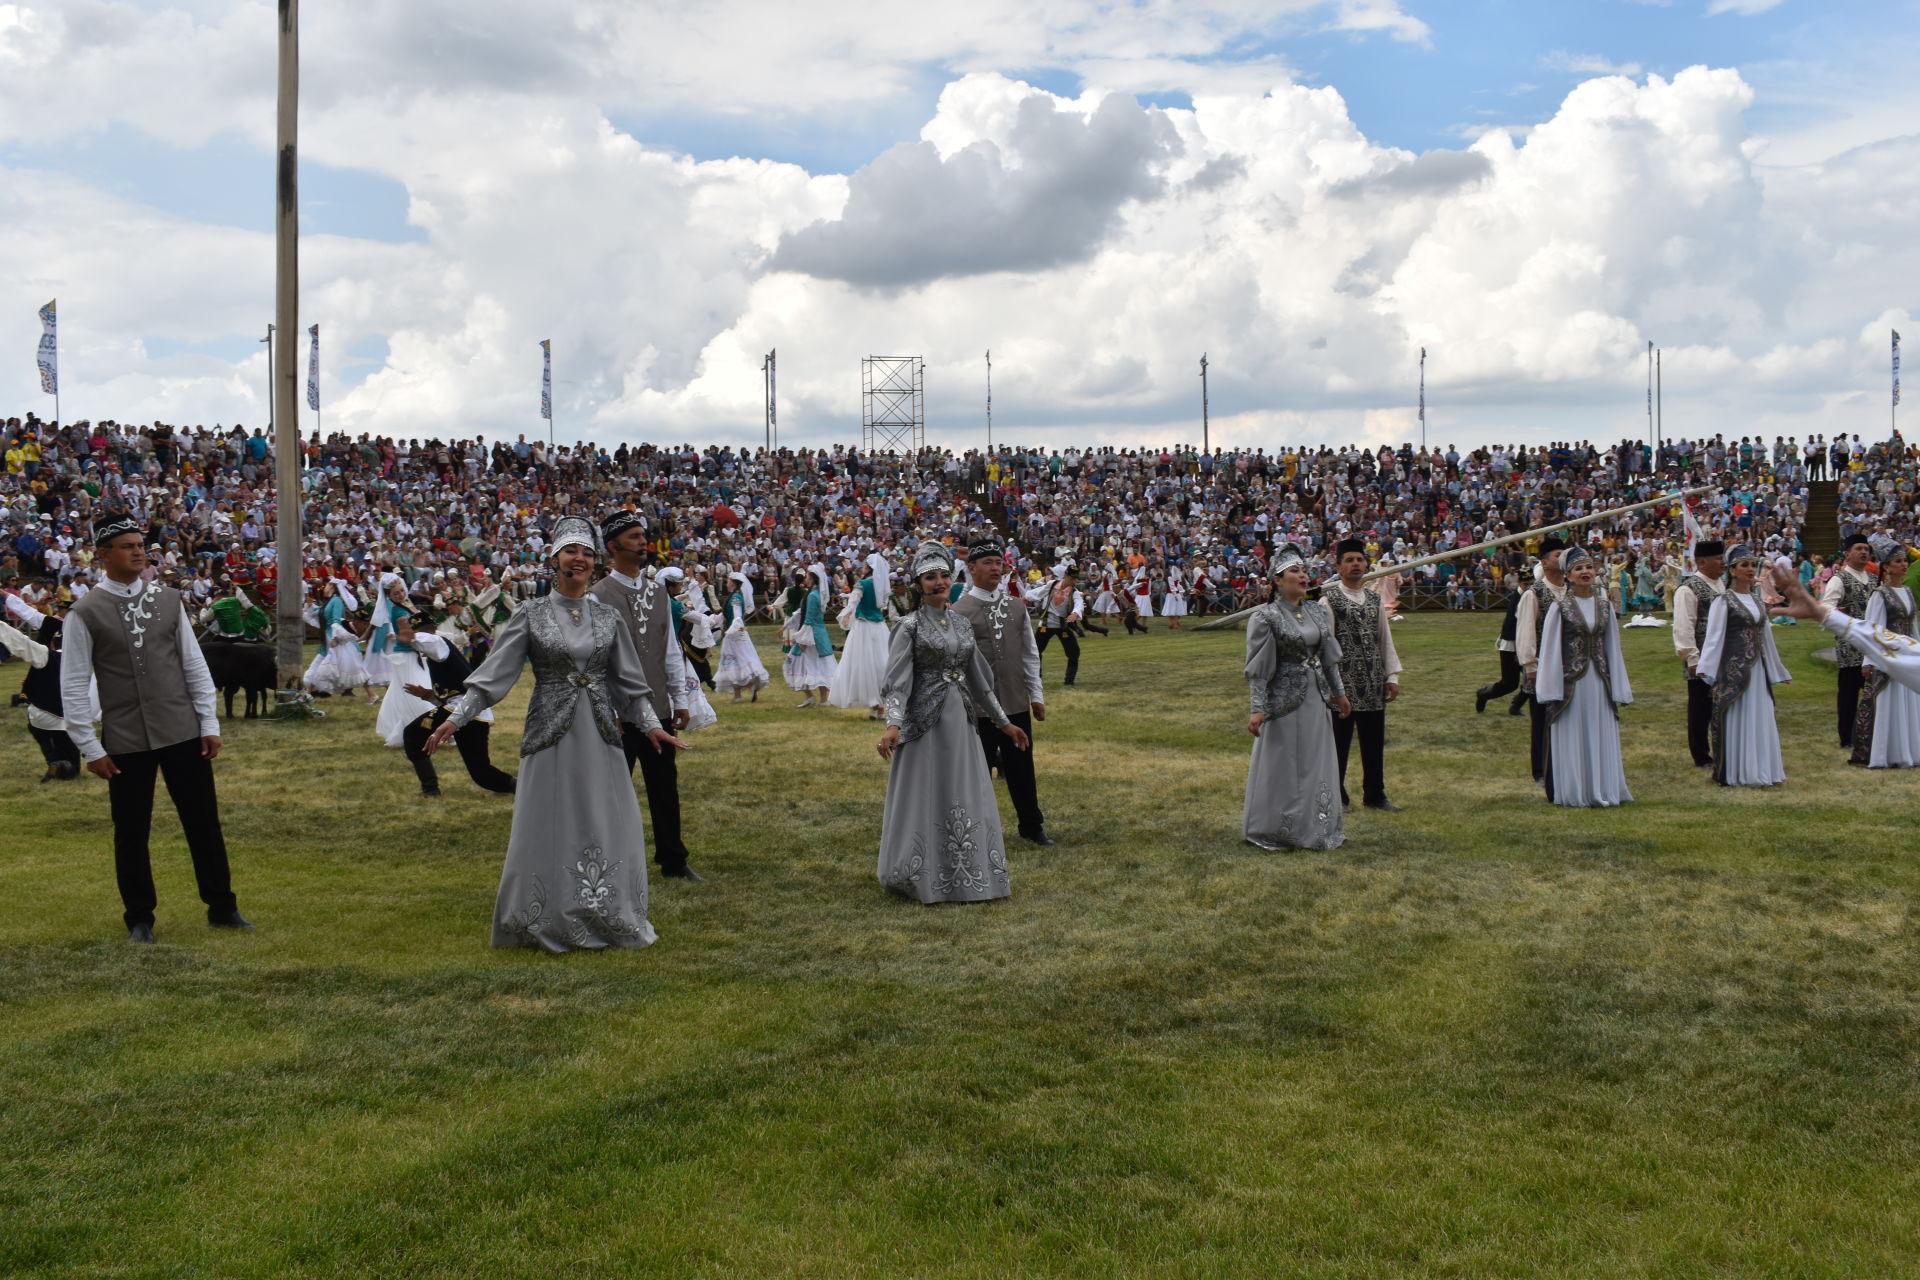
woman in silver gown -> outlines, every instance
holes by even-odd
[[[1725,559],[1730,586],[1713,604],[1695,672],[1712,687],[1712,750],[1715,782],[1729,786],[1772,786],[1786,781],[1771,686],[1793,679],[1777,652],[1767,609],[1755,589],[1761,561],[1759,550],[1744,544],[1727,548]]]
[[[1325,604],[1307,598],[1309,579],[1299,549],[1288,545],[1277,551],[1269,571],[1274,581],[1274,597],[1249,616],[1245,672],[1250,691],[1249,732],[1254,738],[1243,813],[1243,835],[1250,844],[1267,849],[1334,849],[1344,841],[1339,772],[1330,709],[1344,717],[1352,712],[1340,675],[1341,652]]]
[[[911,569],[919,602],[892,633],[882,694],[888,727],[876,747],[881,757],[891,761],[878,862],[878,879],[886,889],[925,904],[978,901],[1009,896],[1010,888],[997,800],[974,725],[976,716],[989,720],[1024,751],[1027,735],[1011,723],[997,700],[993,678],[975,643],[972,627],[948,610],[954,556],[943,544],[929,541],[916,550]]]
[[[1615,613],[1597,587],[1598,563],[1585,548],[1576,546],[1562,553],[1561,565],[1569,583],[1566,597],[1550,606],[1544,620],[1538,651],[1536,697],[1549,716],[1547,791],[1550,801],[1568,807],[1607,807],[1632,802],[1624,771],[1617,707],[1633,701]]]
[[[648,946],[656,936],[647,918],[648,884],[642,819],[621,745],[620,721],[641,725],[657,751],[685,748],[660,726],[630,634],[613,608],[587,595],[597,544],[596,528],[583,518],[567,517],[557,523],[552,536],[553,592],[516,610],[497,635],[490,655],[466,682],[466,690],[425,746],[430,755],[482,711],[501,700],[518,680],[523,663],[531,663],[536,683],[526,716],[513,824],[494,914],[491,945],[536,947],[551,951]]]

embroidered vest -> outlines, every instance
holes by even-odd
[[[671,610],[662,606],[671,599],[655,579],[640,590],[630,588],[609,575],[590,588],[588,594],[611,606],[627,626],[639,655],[655,714],[665,723],[671,720],[671,705],[666,666],[666,648],[671,627]]]
[[[1588,627],[1576,598],[1570,593],[1560,604],[1562,623],[1560,638],[1560,654],[1564,679],[1562,699],[1551,708],[1550,718],[1555,719],[1571,704],[1573,685],[1591,671],[1600,681],[1617,716],[1617,707],[1612,701],[1611,676],[1607,642],[1613,625],[1610,602],[1597,594],[1593,600],[1595,611],[1593,627]]]
[[[976,643],[994,677],[996,694],[1004,710],[1025,711],[1029,705],[1023,650],[1024,640],[1018,629],[1031,630],[1025,605],[1001,591],[992,603],[964,594],[949,607],[970,623]]]
[[[200,737],[200,721],[186,687],[182,658],[183,646],[194,641],[180,634],[181,600],[172,589],[149,583],[138,594],[127,598],[104,588],[88,592],[70,611],[69,621],[77,619],[87,628],[92,644],[93,667],[98,686],[102,726],[101,743],[109,755],[154,750]]]
[[[1262,619],[1272,632],[1275,646],[1275,669],[1264,685],[1252,684],[1250,711],[1262,713],[1269,721],[1290,714],[1305,702],[1309,688],[1317,686],[1323,699],[1330,699],[1344,690],[1336,682],[1339,671],[1329,672],[1321,659],[1321,640],[1310,640],[1290,609],[1277,601],[1263,605],[1249,624],[1250,628]],[[1323,638],[1332,634],[1332,621],[1323,603],[1308,600],[1304,610]],[[1249,672],[1250,683],[1258,678]]]
[[[1695,595],[1697,605],[1694,624],[1693,647],[1697,654],[1705,643],[1708,622],[1713,602],[1718,598],[1718,594],[1703,576],[1697,574],[1686,577],[1681,586]]]
[[[621,621],[612,607],[591,607],[586,618],[592,630],[592,650],[584,670],[575,662],[562,624],[555,615],[561,596],[548,595],[529,604],[529,661],[536,681],[527,712],[520,752],[522,758],[557,744],[571,726],[575,703],[584,690],[589,700],[598,732],[607,743],[617,745],[621,742],[618,721],[605,677]]]
[[[1843,587],[1837,607],[1841,612],[1858,619],[1864,619],[1867,603],[1877,588],[1875,584],[1864,581],[1848,569],[1837,570],[1841,576]],[[1864,657],[1862,651],[1837,639],[1834,646],[1836,665],[1845,668],[1857,668],[1863,665]]]
[[[908,631],[914,661],[908,689],[887,686],[882,695],[890,722],[897,716],[903,744],[917,739],[938,723],[950,689],[958,687],[968,717],[989,719],[997,726],[1008,722],[997,696],[984,689],[986,705],[978,707],[968,683],[968,671],[976,649],[973,628],[963,619],[943,627],[934,616],[939,611],[923,607],[912,612],[900,626]]]
[[[1756,664],[1764,663],[1768,621],[1757,597],[1749,596],[1762,616],[1756,618],[1735,598],[1736,592],[1727,593],[1727,617],[1722,657],[1712,690],[1712,734],[1715,781],[1724,784],[1727,752],[1725,737],[1728,713],[1746,691],[1750,676]],[[1771,680],[1766,680],[1762,686],[1771,700]]]
[[[1363,588],[1364,600],[1353,602],[1338,583],[1330,583],[1322,595],[1322,600],[1331,610],[1335,635],[1341,650],[1341,675],[1354,711],[1384,710],[1386,680],[1385,657],[1379,638],[1382,604],[1378,592],[1371,587]]]

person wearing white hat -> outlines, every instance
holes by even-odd
[[[891,583],[886,557],[876,550],[866,558],[868,573],[856,586],[846,622],[847,634],[840,659],[829,686],[827,701],[834,706],[843,708],[868,707],[868,719],[882,719],[882,686],[886,669],[889,631],[885,609]]]
[[[1771,685],[1790,682],[1792,677],[1778,655],[1766,609],[1754,588],[1762,559],[1756,549],[1744,544],[1726,549],[1729,587],[1711,606],[1707,630],[1695,670],[1713,689],[1712,751],[1714,780],[1722,785],[1769,786],[1784,782],[1785,776]]]
[[[1920,765],[1920,696],[1893,682],[1863,655],[1864,678],[1849,763],[1874,768],[1902,768]],[[1866,605],[1864,621],[1869,628],[1911,638],[1917,637],[1914,592],[1903,583],[1911,561],[1905,546],[1892,538],[1883,537],[1872,540],[1871,552],[1879,569],[1880,585]]]
[[[769,673],[759,657],[747,628],[747,620],[753,611],[753,588],[745,572],[734,570],[727,575],[734,589],[725,603],[725,627],[722,640],[720,661],[714,676],[716,692],[732,692],[732,702],[741,703],[743,693],[749,693],[756,703],[759,690],[770,683]]]
[[[803,709],[825,704],[838,663],[826,628],[826,609],[832,595],[831,581],[824,565],[817,562],[809,565],[807,570],[810,586],[804,600],[802,613],[793,631],[792,687],[806,694],[806,698],[799,706]]]

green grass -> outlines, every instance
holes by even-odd
[[[376,744],[368,707],[335,701],[318,725],[231,721],[218,773],[240,900],[257,934],[208,931],[163,801],[154,853],[162,896],[157,949],[121,942],[103,784],[36,785],[37,759],[19,721],[0,794],[0,1081],[0,1273],[9,1276],[1462,1276],[1890,1276],[1920,1274],[1914,777],[1847,769],[1831,742],[1833,676],[1808,625],[1776,633],[1799,682],[1780,694],[1790,782],[1774,792],[1718,790],[1686,762],[1682,686],[1665,629],[1625,635],[1638,701],[1623,720],[1634,806],[1606,812],[1549,807],[1527,778],[1525,720],[1472,714],[1471,689],[1494,673],[1491,618],[1425,615],[1398,625],[1408,693],[1390,714],[1389,785],[1404,814],[1355,813],[1336,853],[1263,854],[1238,840],[1247,748],[1239,632],[1089,639],[1080,688],[1055,690],[1040,738],[1042,796],[1058,848],[1010,848],[1015,897],[999,904],[928,909],[886,897],[872,878],[884,771],[859,713],[798,712],[784,691],[724,715],[681,763],[690,842],[707,885],[654,881],[654,948],[556,958],[484,945],[510,812],[443,760],[444,800],[422,801],[401,755]],[[525,683],[496,731],[495,758],[510,762]]]

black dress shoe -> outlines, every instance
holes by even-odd
[[[1402,807],[1387,800],[1383,799],[1378,801],[1364,801],[1366,808],[1387,812],[1402,812]]]
[[[151,924],[140,923],[129,926],[128,935],[129,942],[151,945],[155,944],[155,938]]]
[[[1482,691],[1476,691],[1476,714],[1483,713],[1486,705],[1489,700],[1488,695]]]
[[[1022,834],[1021,838],[1031,844],[1043,847],[1052,847],[1058,843],[1043,832],[1035,834]]]
[[[209,919],[210,927],[250,931],[254,929],[253,925],[248,921],[236,909],[214,915],[210,914]]]
[[[679,879],[691,882],[704,882],[706,878],[694,871],[688,866],[683,865],[678,867],[669,869],[663,869],[661,874],[665,877]]]
[[[1510,705],[1509,715],[1517,717],[1525,714],[1526,708],[1524,704],[1517,703]]]

